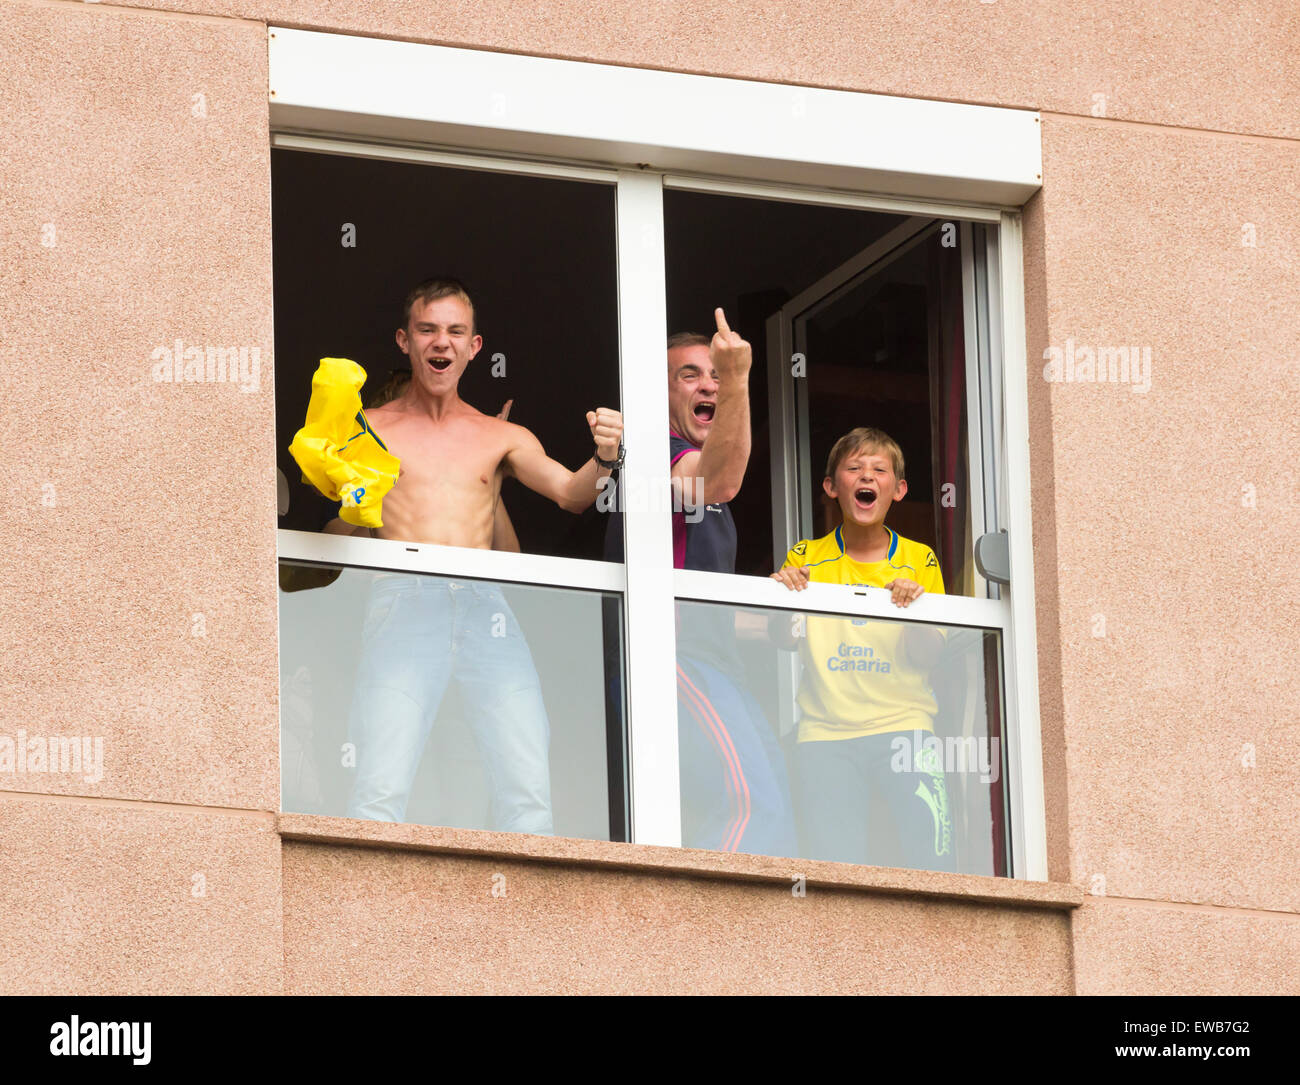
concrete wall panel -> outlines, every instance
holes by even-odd
[[[1068,918],[1064,912],[810,888],[802,900],[784,886],[569,867],[542,863],[285,842],[285,993],[583,993],[1070,993]]]
[[[1300,145],[1044,117],[1044,190],[1032,215],[1041,234],[1027,261],[1042,279],[1028,343],[1031,411],[1036,418],[1035,485],[1053,507],[1035,520],[1035,534],[1056,566],[1039,579],[1043,696],[1062,699],[1069,798],[1071,879],[1088,885],[1099,875],[1109,895],[1296,911],[1300,902],[1290,859],[1300,848],[1300,795],[1295,787],[1294,722],[1300,715],[1300,695],[1293,680],[1294,630],[1300,622],[1300,575],[1293,561],[1300,431],[1294,404],[1300,401],[1300,325],[1294,320],[1300,298]],[[1076,376],[1086,372],[1084,349],[1121,348],[1151,353],[1148,382],[1045,381],[1045,349],[1075,353]],[[1059,690],[1051,690],[1053,659],[1059,658]]]
[[[105,5],[7,3],[0,37],[0,111],[9,151],[0,159],[0,369],[9,449],[18,461],[10,475],[9,544],[1,558],[10,643],[0,672],[0,734],[101,740],[103,774],[0,769],[0,790],[67,793],[274,810],[279,805],[269,153],[264,29],[254,24],[107,8]],[[208,348],[240,350],[238,379],[208,382]],[[181,342],[182,376],[203,376],[179,383],[154,380]],[[211,376],[230,375],[230,358],[213,353]],[[184,352],[202,350],[203,366],[186,374]]]
[[[278,994],[281,988],[282,962],[280,843],[270,815],[190,811],[140,804],[118,805],[33,797],[0,797],[0,915],[0,994]]]

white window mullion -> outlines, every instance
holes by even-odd
[[[403,146],[392,146],[379,142],[362,141],[274,132],[271,137],[271,147],[356,158],[367,158],[384,161],[442,166],[458,169],[516,174],[612,184],[614,180],[614,170],[587,168],[552,162],[470,154],[462,150],[450,151]]]
[[[962,271],[962,304],[968,436],[968,484],[969,498],[964,498],[971,517],[971,545],[987,531],[984,502],[985,488],[985,456],[984,451],[986,436],[981,409],[981,392],[983,385],[984,358],[978,332],[978,314],[979,298],[975,271],[974,232],[969,223],[962,223],[960,229],[960,248]],[[989,597],[988,584],[976,568],[973,577],[974,594],[978,597]]]
[[[632,838],[636,843],[681,846],[677,726],[675,616],[673,596],[673,559],[671,519],[666,501],[669,491],[668,396],[665,354],[666,303],[662,185],[660,174],[625,171],[619,173],[617,200],[618,287],[620,326],[621,390],[626,456],[621,485],[625,533],[627,660],[623,690],[629,729]]]
[[[997,224],[1001,213],[998,208],[935,200],[915,200],[850,191],[822,189],[804,189],[772,184],[755,183],[717,177],[682,173],[670,173],[664,175],[664,188],[678,189],[767,200],[860,209],[898,215]]]
[[[1008,764],[1011,805],[1013,876],[1033,880],[1047,880],[1046,828],[1036,645],[1036,623],[1031,511],[1027,385],[1028,364],[1024,323],[1024,292],[1021,219],[1018,215],[1004,214],[1000,225],[998,278],[1001,303],[999,317],[1002,347],[1005,500],[1012,582],[1005,594],[1011,604],[1012,624],[1004,657],[1007,688],[1009,755]]]
[[[1004,394],[1003,367],[992,360],[1003,359],[1000,270],[1001,260],[998,244],[998,231],[990,229],[985,232],[984,262],[987,282],[988,340],[984,355],[991,360],[980,370],[987,386],[984,396],[984,430],[987,435],[984,446],[987,473],[991,482],[992,494],[986,493],[987,517],[994,528],[1006,527],[1005,491],[995,467],[1005,457],[1003,412]]]
[[[621,593],[626,585],[623,568],[609,562],[531,554],[522,554],[385,539],[339,535],[278,528],[277,545],[279,559],[363,569],[424,573],[439,576],[489,580],[501,583],[559,587]]]
[[[890,593],[883,588],[869,587],[852,588],[841,584],[810,583],[804,590],[794,593],[769,578],[677,569],[673,575],[675,595],[680,599],[721,604],[737,608],[778,609],[814,614],[933,624],[979,629],[1007,631],[1010,623],[1010,610],[1005,601],[931,593],[927,593],[903,610],[890,603]]]

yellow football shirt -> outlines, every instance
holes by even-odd
[[[314,376],[305,424],[297,432],[288,450],[303,471],[303,478],[330,500],[342,502],[338,517],[353,526],[382,527],[382,500],[397,481],[401,464],[372,429],[361,408],[360,391],[367,377],[363,367],[348,359],[322,358]]]
[[[907,661],[902,650],[907,623],[876,619],[846,618],[808,614],[801,646],[803,673],[797,700],[802,713],[797,741],[839,740],[902,730],[932,730],[937,705],[927,674]],[[865,563],[852,560],[845,551],[840,527],[821,539],[800,541],[789,551],[783,567],[808,566],[810,581],[882,588],[899,576],[914,580],[928,592],[944,594],[942,574],[931,548],[898,535],[890,529],[890,542],[885,560]]]

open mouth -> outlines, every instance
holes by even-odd
[[[707,424],[712,422],[716,412],[716,404],[708,402],[701,402],[696,405],[693,410],[694,417],[699,421]]]
[[[878,496],[875,490],[868,487],[863,487],[856,490],[854,494],[855,501],[860,507],[869,509],[874,506]]]
[[[443,372],[450,368],[452,361],[446,358],[437,357],[428,359],[428,364],[437,372]]]

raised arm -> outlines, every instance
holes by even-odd
[[[600,492],[599,480],[610,475],[610,468],[600,467],[592,457],[576,471],[570,471],[547,455],[537,437],[522,426],[512,426],[514,441],[505,458],[506,470],[527,487],[551,499],[568,512],[580,513],[592,505]],[[622,418],[620,412],[607,408],[599,408],[586,414],[597,455],[608,461],[616,461],[622,434]]]
[[[751,431],[748,383],[752,360],[752,346],[728,326],[723,309],[715,309],[717,330],[710,345],[710,362],[717,375],[718,393],[716,412],[703,451],[686,453],[673,465],[672,476],[681,487],[685,505],[694,506],[729,502],[737,495],[743,482],[751,450]],[[697,493],[701,481],[703,490]]]

